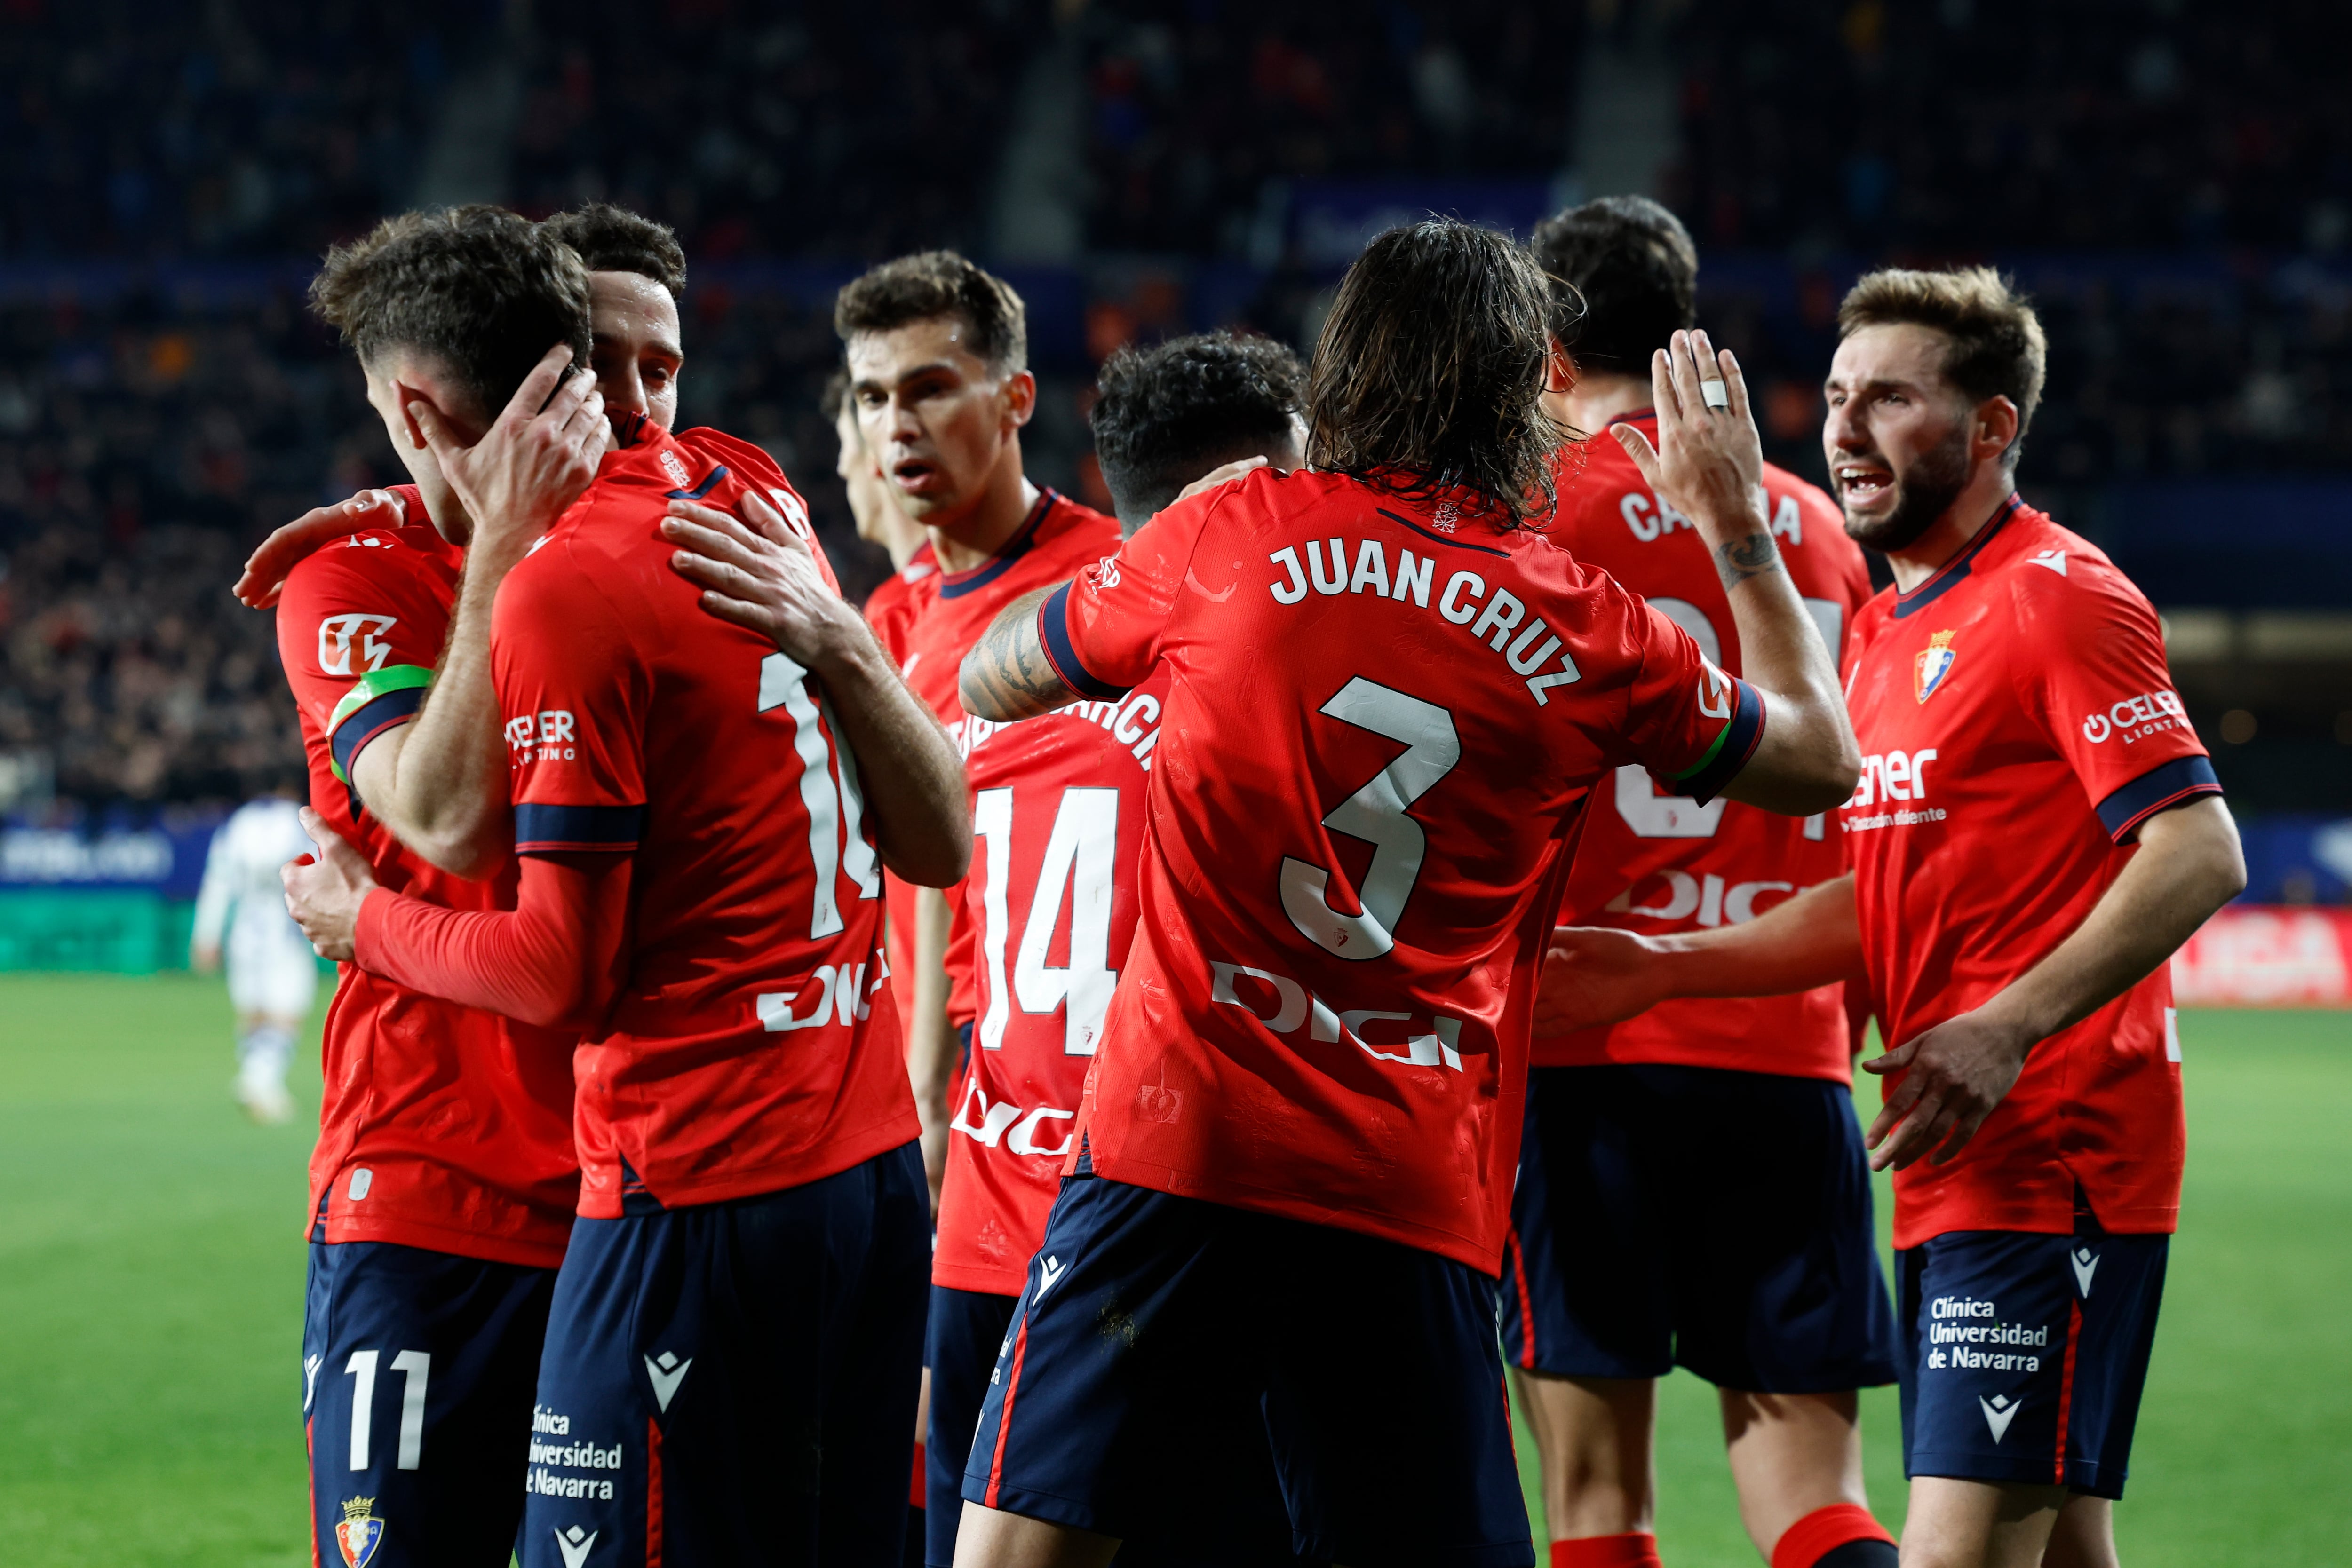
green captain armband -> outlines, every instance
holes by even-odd
[[[337,779],[350,786],[349,767],[361,748],[386,730],[409,720],[421,708],[426,692],[434,679],[434,671],[418,665],[396,665],[368,673],[336,704],[327,726],[331,770]]]

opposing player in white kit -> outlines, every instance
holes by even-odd
[[[311,1011],[319,967],[310,944],[287,913],[278,873],[283,864],[313,851],[299,821],[299,808],[290,794],[274,792],[241,806],[215,832],[209,848],[194,915],[190,959],[194,970],[207,974],[224,967],[236,1019],[239,1064],[236,1097],[257,1123],[276,1124],[290,1120],[294,1106],[285,1082],[296,1037]]]

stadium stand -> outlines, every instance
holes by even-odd
[[[266,527],[396,472],[347,365],[300,308],[300,286],[322,245],[432,191],[467,70],[511,69],[514,109],[473,152],[505,199],[533,212],[602,194],[677,225],[692,257],[684,418],[725,423],[771,448],[807,493],[846,583],[861,591],[884,566],[851,538],[815,394],[836,353],[826,301],[864,261],[917,245],[1001,242],[1003,171],[1025,106],[1067,70],[1079,104],[1081,251],[1066,263],[1008,269],[1030,301],[1032,352],[1044,383],[1030,470],[1096,500],[1083,420],[1093,365],[1122,341],[1236,322],[1303,341],[1362,230],[1434,205],[1523,228],[1577,188],[1582,71],[1636,8],[1389,3],[1342,28],[1317,4],[890,0],[881,32],[829,11],[697,0],[666,21],[662,62],[646,69],[632,15],[608,5],[560,33],[449,0],[400,11],[247,4],[178,8],[16,0],[0,32],[0,83],[21,155],[0,179],[0,807],[232,800],[292,756],[267,618],[237,610],[217,585]],[[1701,309],[1758,381],[1775,460],[1818,475],[1818,382],[1845,281],[1875,260],[1990,254],[2040,299],[2053,340],[2051,392],[2033,434],[2028,488],[2111,549],[2175,616],[2175,665],[2201,727],[2222,736],[2236,800],[2319,811],[2352,789],[2352,719],[2337,710],[2352,558],[2339,517],[2352,500],[2352,155],[2289,38],[2316,15],[2304,3],[2219,22],[2190,10],[1966,0],[1901,8],[1863,0],[1699,1],[1670,21],[1667,85],[1680,146],[1659,180],[1706,246]],[[159,110],[107,135],[103,104],[137,99]],[[2190,179],[2138,177],[2151,137]],[[1814,164],[1825,172],[1800,190],[1761,172]]]

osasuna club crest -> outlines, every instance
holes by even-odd
[[[373,1513],[373,1498],[359,1497],[343,1500],[341,1507],[345,1517],[335,1528],[335,1539],[346,1568],[366,1568],[375,1556],[383,1540],[387,1521]]]
[[[1922,704],[1943,684],[1956,663],[1956,653],[1949,644],[1955,633],[1948,631],[1933,633],[1928,646],[1915,656],[1915,690],[1916,700]]]

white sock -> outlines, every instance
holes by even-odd
[[[294,1044],[293,1032],[277,1025],[263,1023],[242,1032],[237,1046],[241,1078],[246,1084],[257,1088],[281,1088],[290,1063]]]

